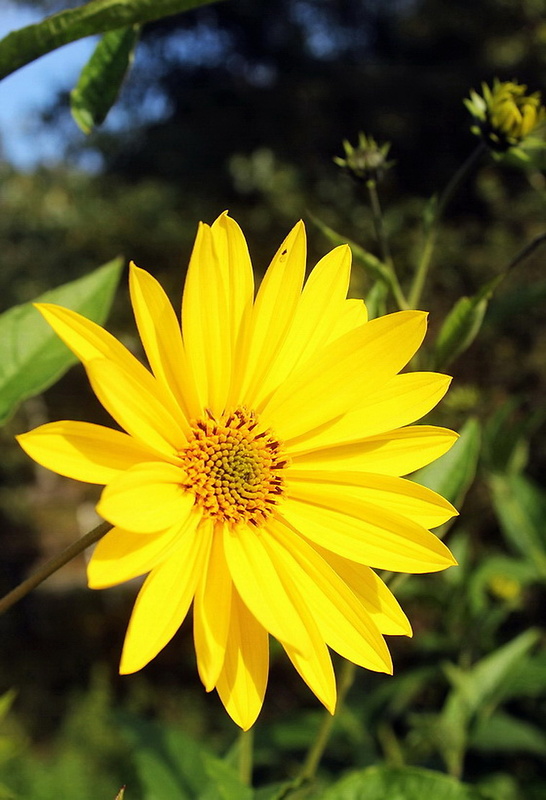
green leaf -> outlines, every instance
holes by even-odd
[[[511,681],[529,652],[535,645],[539,638],[539,632],[533,629],[529,629],[482,659],[475,664],[468,670],[464,670],[452,664],[446,664],[446,672],[464,705],[467,718],[485,712],[489,713],[503,700],[505,693],[509,689]],[[450,697],[445,705],[450,705]]]
[[[468,490],[472,483],[476,474],[480,450],[481,434],[481,427],[477,419],[469,419],[461,429],[459,438],[448,452],[430,465],[421,469],[412,475],[413,480],[441,494],[456,506],[460,507]]]
[[[351,240],[339,234],[314,215],[309,214],[311,220],[329,241],[332,245],[337,246],[347,243],[350,247],[355,261],[359,263],[376,279],[378,279],[390,286],[392,281],[388,268],[382,261]]]
[[[32,303],[13,307],[0,316],[0,341],[2,345],[2,358],[0,362],[0,424],[5,423],[23,400],[41,392],[56,381],[77,360],[42,317]],[[104,323],[110,309],[123,266],[123,259],[117,258],[87,275],[41,295],[35,302],[51,302],[70,308],[100,324]]]
[[[252,800],[252,790],[242,783],[233,768],[210,753],[187,735],[177,729],[152,723],[127,715],[122,722],[126,735],[134,749],[134,761],[142,784],[144,800]]]
[[[546,492],[524,475],[512,474],[502,475],[492,474],[489,479],[494,509],[505,537],[514,550],[522,554],[533,563],[538,573],[542,578],[546,577]]]
[[[447,316],[436,339],[432,356],[434,369],[445,369],[448,365],[471,345],[481,328],[490,297],[504,276],[502,275],[485,284],[477,294],[470,298],[466,297],[460,298]]]
[[[70,94],[71,110],[74,120],[84,133],[89,134],[93,128],[103,122],[117,97],[126,74],[132,62],[140,28],[137,25],[110,31],[102,37],[90,59],[82,71],[77,84]]]
[[[506,713],[499,711],[481,721],[472,734],[470,741],[470,746],[482,752],[507,753],[524,752],[540,756],[546,756],[546,736],[542,730],[533,724],[517,719]]]
[[[323,800],[423,800],[423,798],[432,798],[440,800],[481,800],[481,795],[477,790],[441,773],[416,767],[399,767],[373,766],[348,776],[322,794]]]
[[[26,64],[55,49],[78,39],[112,30],[140,24],[186,11],[207,4],[213,0],[93,0],[78,7],[62,11],[47,18],[40,22],[9,33],[0,43],[0,79],[10,74]]]

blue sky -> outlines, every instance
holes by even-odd
[[[76,82],[80,71],[92,52],[95,42],[91,37],[73,43],[57,50],[20,69],[0,82],[0,137],[3,156],[19,168],[28,169],[40,162],[55,161],[58,145],[54,133],[42,131],[35,124],[40,112],[54,98],[57,91],[71,89]],[[0,39],[13,30],[40,20],[43,16],[35,10],[7,0],[0,0]]]

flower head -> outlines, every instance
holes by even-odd
[[[482,83],[482,96],[471,89],[470,97],[463,101],[475,120],[472,132],[482,137],[492,150],[502,153],[525,142],[529,137],[546,118],[546,110],[541,103],[541,97],[539,91],[527,95],[527,86],[514,81],[502,82],[495,78],[491,89],[486,83]]]
[[[357,664],[375,671],[393,671],[383,634],[411,634],[410,624],[390,591],[372,569],[418,573],[442,570],[455,562],[449,550],[430,530],[457,513],[442,497],[401,477],[437,458],[451,446],[457,435],[447,429],[410,424],[433,408],[448,388],[449,377],[432,373],[398,374],[421,344],[426,328],[426,314],[409,310],[368,321],[363,301],[346,299],[351,255],[348,246],[337,247],[319,262],[305,283],[306,241],[302,222],[295,226],[278,250],[254,299],[253,275],[245,238],[236,223],[224,213],[210,226],[200,225],[185,282],[181,324],[160,285],[149,273],[131,265],[130,291],[137,324],[151,372],[144,367],[123,345],[98,325],[65,308],[41,303],[40,312],[84,364],[95,394],[123,430],[75,421],[52,422],[19,437],[23,449],[38,462],[70,478],[105,485],[97,511],[114,526],[97,545],[88,567],[89,586],[102,589],[147,573],[134,607],[124,645],[120,671],[129,674],[143,668],[175,636],[193,602],[194,640],[200,677],[208,691],[216,688],[231,717],[245,729],[252,725],[261,708],[267,682],[269,633],[279,640],[300,675],[330,711],[336,706],[336,687],[328,646]]]
[[[392,144],[386,143],[379,145],[372,137],[360,132],[357,146],[353,147],[347,139],[342,142],[346,158],[334,157],[334,162],[359,180],[379,180],[383,177],[383,173],[395,163],[386,159]]]

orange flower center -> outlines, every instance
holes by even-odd
[[[196,502],[202,509],[205,515],[227,523],[250,523],[258,527],[269,517],[283,493],[283,482],[282,471],[289,463],[282,452],[281,445],[270,430],[261,430],[255,414],[239,407],[232,413],[217,420],[210,414],[208,418],[198,419],[192,425],[192,432],[187,446],[180,454],[186,477],[183,486],[195,495]]]

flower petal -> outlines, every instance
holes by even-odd
[[[247,335],[241,345],[241,350],[238,357],[245,370],[240,377],[240,385],[232,387],[237,393],[237,399],[249,407],[255,407],[255,397],[262,394],[262,388],[274,359],[288,332],[300,297],[305,273],[306,257],[306,238],[303,223],[299,222],[284,240],[272,261],[261,283],[252,312],[252,317]]]
[[[351,252],[347,245],[335,249],[318,262],[306,282],[296,308],[285,339],[273,359],[271,368],[255,398],[256,405],[279,386],[294,369],[308,361],[310,357],[325,344],[331,333],[332,328],[342,314],[349,283],[351,260]]]
[[[312,613],[323,640],[342,656],[361,666],[377,671],[392,673],[392,661],[386,644],[377,627],[366,610],[346,584],[324,559],[296,532],[277,520],[271,520],[267,525],[271,535],[264,540],[273,560],[278,562],[278,570],[298,588]]]
[[[215,414],[220,414],[224,410],[229,389],[232,366],[231,333],[228,323],[228,309],[226,291],[210,226],[200,223],[187,273],[182,302],[182,326],[185,349],[199,395],[201,408],[208,408]]]
[[[208,566],[198,582],[193,608],[194,630],[194,640],[199,674],[207,691],[211,691],[215,686],[223,667],[230,626],[232,582],[223,548],[222,534],[216,532],[213,537]]]
[[[70,478],[90,483],[107,484],[125,470],[140,462],[151,461],[155,458],[164,460],[165,456],[154,451],[125,433],[91,423],[72,421],[59,421],[45,424],[29,432],[16,437],[21,446],[29,456],[42,465]]]
[[[97,507],[97,512],[114,525],[138,533],[151,533],[164,530],[174,525],[183,523],[190,515],[195,505],[195,496],[181,485],[184,475],[180,467],[162,462],[138,464],[124,472],[104,489]]]
[[[97,544],[87,567],[88,584],[91,589],[103,589],[122,583],[149,572],[168,557],[173,548],[177,548],[182,526],[178,524],[162,532],[144,536],[117,528],[110,530]]]
[[[128,674],[138,671],[151,661],[172,638],[180,627],[187,613],[195,592],[196,585],[204,567],[210,550],[213,528],[210,521],[203,521],[196,532],[193,525],[188,526],[180,533],[180,545],[165,562],[154,568],[145,581],[138,595],[132,614],[126,636],[120,666],[120,674]]]
[[[311,491],[333,490],[336,494],[357,498],[406,517],[426,528],[438,527],[458,513],[454,507],[440,495],[421,485],[402,478],[349,471],[327,470],[299,470],[291,468],[286,474],[288,491],[290,495],[290,484],[294,481],[296,486]]]
[[[364,324],[368,321],[368,314],[366,306],[362,299],[346,299],[341,309],[341,312],[331,328],[327,341],[330,342],[334,341],[346,333]]]
[[[448,548],[435,536],[423,527],[385,509],[355,499],[338,496],[333,492],[327,495],[322,489],[316,492],[298,491],[296,496],[286,499],[279,508],[283,518],[309,540],[345,558],[375,568],[399,572],[418,573],[439,571],[456,563]]]
[[[245,525],[241,525],[235,530],[224,529],[224,548],[233,581],[242,600],[261,625],[278,640],[299,649],[309,646],[309,637],[306,627],[285,588],[284,584],[263,543],[263,537]]]
[[[170,395],[173,401],[169,409],[178,408],[176,419],[187,432],[188,420],[196,417],[202,412],[182,342],[181,330],[173,308],[163,289],[153,276],[131,263],[129,279],[131,299],[139,332],[151,369],[166,395]]]
[[[91,385],[99,400],[120,426],[142,443],[146,444],[171,458],[186,445],[186,438],[182,428],[170,414],[155,392],[148,391],[133,376],[117,363],[103,359],[96,359],[89,362],[86,367]]]
[[[355,407],[363,396],[376,390],[400,370],[414,354],[422,341],[426,330],[426,313],[414,311],[404,311],[375,319],[351,331],[325,347],[301,369],[294,372],[259,410],[270,425],[284,441],[290,440],[318,427]]]
[[[383,634],[412,636],[411,624],[392,593],[380,578],[368,567],[348,560],[315,545],[317,550],[353,592],[373,619],[374,623]]]
[[[268,678],[269,657],[267,632],[251,614],[233,588],[233,597],[231,603],[231,615],[226,655],[223,668],[216,686],[219,695],[227,711],[234,721],[244,730],[248,730],[254,723],[262,707]]]
[[[300,454],[290,454],[294,468],[310,470],[361,470],[365,472],[396,476],[406,475],[434,461],[450,449],[458,438],[458,434],[448,429],[431,426],[419,425],[411,426],[370,437],[363,441],[350,444],[343,444]]]
[[[393,377],[378,390],[362,397],[358,402],[358,408],[351,410],[329,425],[318,431],[311,431],[290,442],[290,453],[297,454],[320,448],[347,443],[361,442],[371,436],[394,430],[418,420],[435,407],[448,390],[452,378],[448,376],[437,373],[405,373]]]

